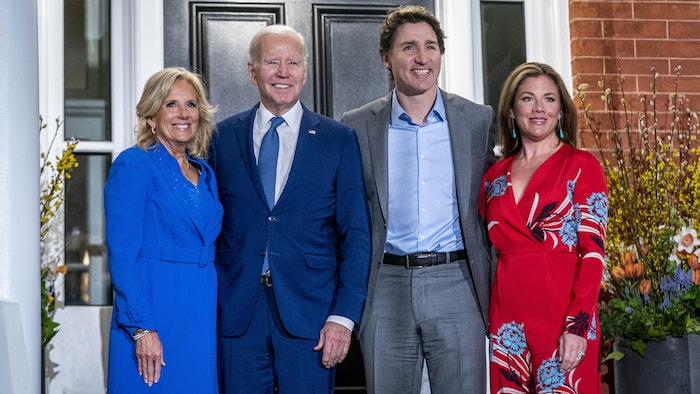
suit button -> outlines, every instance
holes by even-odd
[[[265,250],[260,250],[259,253],[260,256],[265,256]]]

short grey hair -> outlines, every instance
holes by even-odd
[[[308,56],[303,36],[295,29],[289,26],[280,24],[270,25],[264,27],[255,34],[250,43],[249,50],[249,61],[254,64],[260,61],[262,49],[261,44],[262,38],[268,35],[286,35],[297,39],[301,45],[304,58],[304,62],[306,65]]]

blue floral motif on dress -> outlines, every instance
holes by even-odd
[[[599,222],[605,225],[607,224],[608,210],[608,199],[605,193],[599,192],[595,192],[588,197],[586,201],[589,207],[589,210],[592,216]]]
[[[503,348],[506,353],[512,354],[518,356],[522,354],[526,346],[526,341],[523,326],[512,321],[513,322],[504,324],[498,329],[498,344]]]
[[[565,381],[565,372],[560,370],[560,362],[557,358],[553,357],[543,361],[542,365],[538,369],[537,376],[539,392],[553,389],[562,386]]]
[[[507,177],[505,174],[494,179],[492,182],[488,181],[485,183],[485,187],[487,195],[487,198],[497,197],[505,194],[507,187]]]
[[[580,208],[579,204],[573,204],[573,210],[572,214],[564,218],[564,223],[563,223],[559,233],[563,243],[569,246],[575,246],[578,242],[578,229],[580,225],[582,217]]]
[[[597,319],[595,313],[592,318],[588,332],[587,337],[588,340],[596,340],[597,335],[596,331],[597,323]]]
[[[566,190],[567,188],[567,193],[569,200],[573,202],[573,195],[576,184],[576,180],[575,179],[573,180],[568,180]]]

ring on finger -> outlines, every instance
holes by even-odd
[[[576,358],[578,362],[582,361],[585,355],[585,352],[581,351],[579,353],[578,351]]]

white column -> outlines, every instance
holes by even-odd
[[[3,332],[20,334],[20,338],[9,338],[7,345],[12,352],[23,348],[24,358],[20,353],[18,359],[8,357],[9,368],[8,377],[14,381],[11,386],[27,393],[39,393],[41,372],[40,363],[40,331],[39,198],[39,143],[38,120],[39,91],[38,82],[37,1],[0,0],[0,36],[3,42],[0,46],[0,96],[4,98],[4,103],[0,108],[0,237],[0,307],[10,311],[18,309],[19,319],[4,319],[0,316]],[[27,382],[16,382],[21,378]]]

